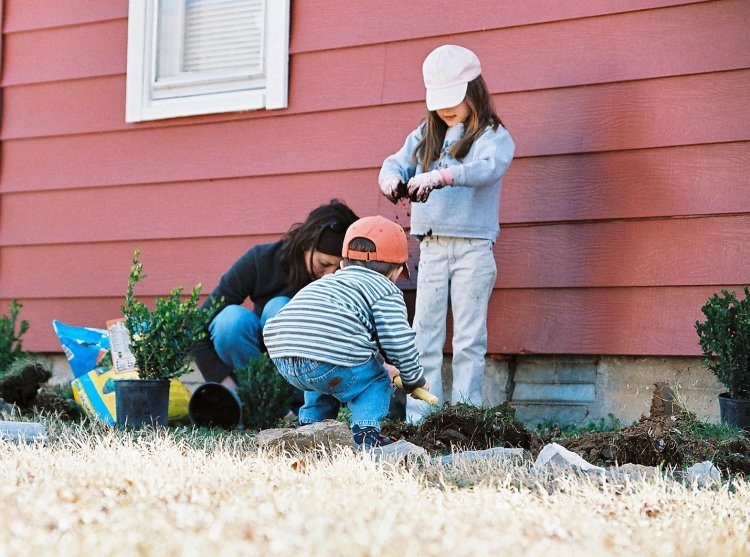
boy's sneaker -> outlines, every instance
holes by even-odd
[[[381,434],[379,429],[373,426],[365,426],[353,425],[351,429],[352,431],[354,443],[359,447],[364,448],[368,448],[379,447],[391,444],[395,441],[394,439]]]

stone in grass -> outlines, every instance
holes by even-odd
[[[549,470],[550,469],[567,470],[575,472],[594,473],[605,473],[606,470],[591,464],[585,460],[579,455],[566,449],[557,443],[553,443],[545,445],[538,455],[533,467],[535,471]]]
[[[13,442],[35,443],[39,443],[46,444],[48,441],[47,430],[42,424],[31,422],[0,421],[0,440]]]
[[[465,461],[496,458],[504,460],[509,460],[515,458],[523,458],[524,452],[523,448],[511,448],[496,447],[485,450],[469,451],[459,452],[432,458],[430,462],[432,464],[448,465]]]
[[[370,451],[376,460],[385,461],[395,464],[401,463],[406,464],[412,463],[426,456],[428,452],[424,448],[405,440],[399,440],[391,444],[364,450]]]
[[[699,487],[705,487],[714,484],[720,484],[722,478],[720,470],[710,461],[705,461],[693,465],[686,469],[683,474],[683,480],[687,483],[696,485]]]
[[[331,453],[336,447],[353,447],[352,432],[346,424],[333,420],[326,420],[296,428],[279,428],[262,430],[255,436],[255,443],[260,448],[291,451],[312,452],[322,447]]]
[[[652,480],[660,476],[658,467],[648,466],[631,463],[627,463],[622,465],[608,468],[607,473],[607,477],[615,481],[637,481]]]

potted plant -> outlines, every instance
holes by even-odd
[[[153,311],[137,298],[134,292],[136,284],[146,278],[140,258],[140,250],[135,250],[129,277],[125,303],[121,308],[130,337],[131,349],[138,371],[139,379],[123,379],[115,381],[117,424],[122,425],[127,424],[136,427],[151,424],[167,425],[170,380],[190,371],[190,348],[207,335],[207,327],[213,315],[213,309],[199,307],[201,285],[197,284],[186,299],[182,299],[183,287],[172,289],[166,298],[157,297]]]
[[[705,303],[701,310],[705,317],[705,322],[696,321],[695,325],[704,357],[704,364],[728,390],[719,395],[721,422],[733,424],[750,431],[750,288],[745,284],[744,289],[745,299],[738,299],[734,291],[721,290],[721,295],[715,294]]]

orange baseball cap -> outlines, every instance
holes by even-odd
[[[373,261],[403,265],[401,276],[408,278],[410,274],[407,264],[408,254],[407,236],[403,228],[398,224],[380,215],[361,218],[349,226],[345,235],[342,250],[342,257],[359,261]],[[375,251],[370,252],[358,251],[349,249],[350,242],[356,238],[366,238],[375,244]]]

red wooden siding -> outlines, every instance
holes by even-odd
[[[488,2],[469,0],[445,19],[444,10],[393,0],[381,2],[293,2],[289,108],[131,124],[124,123],[127,0],[5,0],[2,61],[2,125],[0,129],[0,311],[15,297],[25,305],[21,315],[32,323],[24,344],[30,350],[59,351],[50,319],[96,326],[119,312],[133,248],[141,246],[148,279],[143,285],[144,296],[164,295],[170,287],[202,282],[209,291],[229,264],[250,245],[275,239],[313,207],[335,196],[348,201],[359,214],[382,213],[408,225],[406,209],[388,204],[374,185],[381,160],[396,149],[423,115],[422,59],[436,45],[452,41],[477,51],[498,108],[517,144],[516,158],[505,181],[501,212],[502,232],[495,251],[500,273],[491,303],[489,351],[499,353],[680,355],[699,353],[692,325],[704,300],[715,290],[750,283],[750,54],[750,3],[745,1],[614,0],[610,2],[528,0],[488,10]]]

